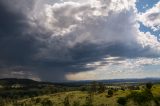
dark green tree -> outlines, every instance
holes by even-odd
[[[146,87],[147,89],[151,89],[153,85],[152,83],[146,83]]]
[[[108,94],[111,98],[113,95],[113,90],[109,89],[111,90],[108,90]]]

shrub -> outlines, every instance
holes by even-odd
[[[38,103],[40,103],[41,99],[40,98],[36,98],[35,102]]]
[[[0,106],[4,106],[5,104],[5,103],[1,98],[0,100]]]
[[[45,100],[41,102],[42,106],[53,106],[53,103],[49,100],[45,99]]]
[[[146,86],[147,89],[151,89],[153,85],[152,83],[147,83]]]
[[[93,106],[93,98],[92,94],[89,94],[89,97],[86,97],[86,102],[84,106]]]
[[[117,101],[118,104],[125,106],[127,102],[127,98],[125,97],[119,97]]]
[[[151,92],[148,90],[144,90],[146,91],[138,92],[133,91],[135,92],[131,92],[130,96],[129,94],[128,97],[129,98],[133,100],[133,101],[139,104],[143,104],[151,101],[152,99],[153,101],[153,96]]]
[[[155,102],[157,106],[160,106],[160,96],[156,96],[155,98],[154,96],[154,102]]]
[[[87,88],[83,86],[83,87],[80,88],[81,91],[87,91]]]
[[[73,106],[80,106],[80,102],[78,101],[74,101],[73,104]]]
[[[70,106],[69,99],[69,97],[67,95],[64,100],[64,106]]]
[[[109,89],[111,90],[108,90],[108,94],[110,97],[113,96],[113,90]]]

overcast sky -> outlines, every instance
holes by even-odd
[[[160,0],[0,0],[0,78],[28,78],[36,80],[49,81],[81,80],[95,80],[108,79],[131,78],[160,77]]]

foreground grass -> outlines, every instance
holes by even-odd
[[[29,105],[37,106],[41,106],[41,104],[40,103],[36,103],[32,101],[40,100],[44,100],[46,99],[52,101],[52,102],[54,105],[55,106],[64,106],[64,100],[67,96],[69,98],[69,102],[71,106],[73,106],[75,102],[78,102],[80,106],[81,106],[85,105],[86,101],[86,99],[87,99],[89,95],[88,92],[74,91],[70,92],[66,92],[60,93],[49,95],[41,96],[28,99],[20,100],[19,103],[25,103]],[[93,105],[96,106],[114,106],[118,105],[117,102],[116,103],[118,97],[122,97],[127,95],[130,92],[128,91],[124,91],[118,90],[120,91],[116,91],[112,97],[110,97],[106,94],[108,93],[95,93],[93,96]]]
[[[42,101],[47,100],[51,101],[53,105],[54,106],[64,106],[64,101],[67,96],[68,98],[69,104],[72,106],[84,106],[86,103],[87,98],[89,98],[89,94],[88,92],[76,91],[73,91],[69,92],[64,92],[48,95],[40,96],[32,98],[20,100],[17,102],[23,104],[23,106],[51,106],[49,105],[42,105]],[[128,95],[131,91],[129,90],[124,90],[126,91],[120,90],[116,91],[115,90],[113,96],[110,97],[107,93],[108,92],[102,93],[94,93],[92,96],[93,106],[119,106],[117,102],[117,99],[120,97],[124,97]],[[152,86],[152,90],[151,90],[154,96],[160,96],[160,84],[159,84]],[[137,106],[131,101],[127,103],[127,106]],[[146,106],[155,106],[155,105],[151,103],[150,105],[143,105]],[[8,104],[8,106],[13,106],[12,104]],[[77,103],[80,105],[75,105],[75,103]],[[141,92],[141,90],[137,91],[140,92]]]

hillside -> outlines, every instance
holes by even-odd
[[[48,95],[40,96],[32,98],[21,100],[20,99],[19,103],[24,104],[24,103],[31,106],[42,106],[41,103],[43,103],[43,102],[47,104],[47,101],[51,103],[53,104],[51,105],[46,105],[49,106],[64,106],[64,103],[66,99],[67,98],[70,105],[67,106],[92,106],[90,105],[86,105],[87,101],[89,100],[90,96],[88,93],[89,92],[77,91],[72,91],[70,92],[65,92],[59,93]],[[117,90],[119,91],[114,91],[114,94],[111,96],[108,95],[107,92],[101,93],[96,93],[92,94],[92,102],[93,106],[119,106],[117,102],[118,98],[120,97],[124,97],[128,95],[132,91],[128,90]],[[155,96],[160,93],[160,85],[158,84],[156,85],[154,85],[151,91],[152,91],[153,95]],[[128,106],[139,106],[132,102],[134,101],[130,101],[125,105]],[[147,104],[149,105],[142,105],[145,106],[158,106],[152,101]],[[141,92],[139,89],[138,92]]]
[[[0,106],[119,106],[119,102],[125,103],[125,106],[160,106],[160,84],[158,79],[149,79],[145,81],[141,79],[139,82],[138,79],[129,79],[119,80],[123,82],[119,82],[118,80],[113,80],[91,81],[85,81],[63,82],[59,83],[41,82],[35,81],[28,79],[1,79],[0,82]],[[153,83],[144,83],[148,81]]]
[[[0,85],[10,85],[17,84],[28,85],[39,84],[40,82],[28,79],[22,79],[10,78],[6,78],[4,79],[0,79]]]

